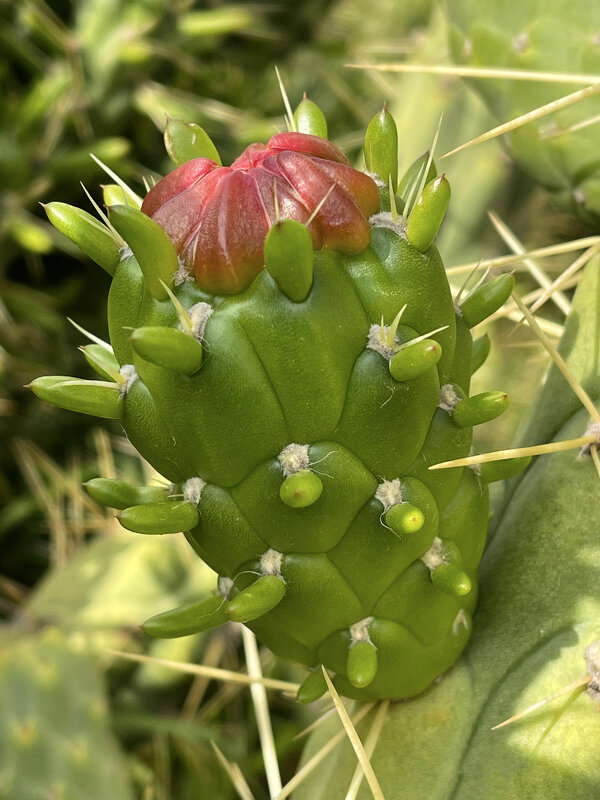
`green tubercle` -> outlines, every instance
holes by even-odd
[[[426,184],[410,213],[407,224],[406,235],[409,242],[418,250],[423,253],[428,250],[436,236],[447,210],[449,204],[451,193],[450,185],[444,174]]]
[[[328,135],[327,121],[321,109],[304,95],[303,99],[294,112],[294,118],[297,132],[315,135],[327,139]]]
[[[319,476],[309,470],[301,470],[286,477],[281,485],[280,492],[281,500],[287,505],[293,508],[303,508],[311,505],[317,501],[323,490],[322,482]]]
[[[297,303],[302,302],[306,299],[312,286],[314,266],[314,255],[312,239],[308,229],[301,223],[295,220],[285,220],[277,222],[268,232],[264,244],[264,254],[265,268],[278,285],[282,292],[292,301]]]
[[[280,575],[263,575],[233,598],[228,604],[226,610],[229,620],[240,622],[247,622],[261,617],[276,607],[286,594],[286,583]]]
[[[461,428],[474,426],[480,424],[490,421],[502,414],[508,408],[509,402],[508,394],[498,391],[491,391],[482,393],[460,401],[454,408],[453,413],[454,422]]]
[[[117,205],[109,208],[109,217],[112,224],[130,247],[144,275],[145,281],[149,291],[157,299],[165,299],[168,294],[163,284],[170,285],[178,268],[178,258],[174,247],[169,238],[162,228],[148,216],[139,210],[125,205]]]
[[[120,185],[115,183],[116,184],[106,184],[102,186],[102,192],[103,202],[106,207],[109,207],[115,205],[127,205],[139,209],[140,207],[140,203]]]
[[[179,119],[168,118],[164,134],[165,147],[170,158],[177,166],[196,158],[207,158],[221,166],[222,162],[216,147],[204,129],[195,123],[189,123]]]
[[[114,233],[92,215],[81,209],[62,202],[52,202],[43,206],[49,220],[53,226],[74,243],[88,256],[112,276],[120,259],[120,251],[119,244],[115,239]]]
[[[391,528],[399,535],[417,533],[423,526],[425,519],[422,511],[415,506],[409,503],[399,503],[390,507],[385,515],[386,524]]]
[[[161,534],[176,533],[189,530],[196,527],[199,521],[199,514],[194,504],[186,501],[175,502],[165,501],[132,506],[123,510],[117,517],[122,526],[131,531],[144,534]]]
[[[391,357],[389,364],[390,373],[395,380],[400,381],[412,380],[437,364],[442,354],[441,346],[434,339],[425,339],[410,345],[404,348]]]
[[[37,397],[61,408],[107,419],[119,419],[122,414],[122,393],[121,388],[118,384],[109,382],[85,380],[66,376],[44,376],[34,380],[29,387]]]
[[[460,307],[460,312],[466,325],[471,329],[480,323],[497,310],[507,301],[515,287],[515,279],[513,274],[503,274],[483,284],[464,300]]]
[[[367,171],[375,175],[387,186],[391,178],[392,188],[396,191],[398,172],[398,136],[395,121],[384,105],[381,111],[372,118],[367,128],[364,143],[364,156]]]
[[[352,685],[358,688],[363,688],[371,684],[375,677],[377,672],[378,662],[377,649],[371,642],[365,641],[360,641],[349,648],[346,671],[348,679]]]
[[[135,330],[130,337],[133,348],[137,354],[146,361],[182,374],[191,375],[199,370],[203,360],[203,349],[201,343],[193,336],[175,328],[164,326],[144,326]]]
[[[175,638],[198,633],[223,624],[229,620],[226,610],[226,600],[220,596],[212,596],[196,602],[186,604],[177,608],[157,614],[144,622],[142,628],[149,636],[161,638]]]

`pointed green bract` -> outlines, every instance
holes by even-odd
[[[296,699],[303,704],[308,704],[314,702],[324,695],[327,690],[327,686],[322,669],[319,665],[304,680],[298,689]]]
[[[280,497],[285,504],[293,508],[303,508],[312,505],[320,497],[323,490],[323,485],[319,476],[309,470],[302,470],[286,477],[281,486],[280,491]]]
[[[498,391],[485,392],[463,400],[456,405],[453,412],[454,421],[460,427],[468,427],[485,423],[494,419],[504,412],[508,408],[509,402],[508,394]]]
[[[404,381],[414,379],[438,363],[442,354],[441,346],[435,340],[425,339],[408,346],[396,353],[390,360],[389,367],[390,373],[395,380]]]
[[[163,299],[167,297],[167,291],[162,284],[170,285],[178,268],[178,258],[174,247],[167,235],[158,224],[145,214],[140,211],[129,206],[121,205],[109,207],[109,217],[111,222],[130,247],[144,275],[144,279],[151,294],[158,299]]]
[[[276,282],[281,290],[291,301],[299,303],[305,300],[312,286],[314,265],[314,255],[311,235],[306,227],[301,223],[295,220],[284,220],[275,224],[268,232],[264,245],[264,252],[265,268]]]
[[[229,619],[239,622],[248,622],[263,616],[277,606],[284,598],[286,591],[286,584],[280,576],[274,575],[263,575],[253,583],[234,597],[227,605],[226,612]]]
[[[487,333],[473,340],[471,364],[471,374],[474,374],[485,362],[490,352],[491,345],[491,341]]]
[[[126,205],[138,209],[140,208],[140,203],[133,197],[131,193],[125,191],[123,187],[116,183],[114,184],[106,184],[102,186],[102,194],[103,202],[106,207],[117,205]]]
[[[407,225],[406,234],[408,241],[421,252],[428,250],[436,236],[447,210],[450,201],[451,189],[444,174],[426,184],[425,188],[410,212]]]
[[[223,624],[229,620],[226,611],[227,600],[220,596],[212,596],[197,602],[192,602],[171,610],[160,613],[150,618],[143,623],[142,628],[149,636],[161,638],[175,638],[205,631]]]
[[[459,597],[468,594],[471,590],[472,586],[470,578],[462,571],[458,565],[449,563],[445,563],[438,566],[432,573],[431,579],[433,583],[447,593],[451,595]]]
[[[188,375],[192,375],[201,367],[203,358],[203,351],[201,343],[192,336],[177,329],[164,326],[145,326],[135,330],[132,334],[130,340],[136,353],[144,359],[158,366]]]
[[[460,311],[464,321],[469,328],[476,326],[501,307],[507,301],[515,287],[515,279],[513,274],[504,274],[484,283],[463,301],[460,307]]]
[[[297,132],[315,135],[327,139],[328,132],[326,119],[320,108],[305,96],[294,112],[294,118]]]
[[[145,534],[161,534],[176,533],[192,529],[198,524],[199,516],[197,509],[191,502],[183,501],[172,502],[168,501],[162,501],[133,506],[125,509],[118,516],[118,520],[123,527],[133,532]]]
[[[170,158],[177,166],[196,158],[208,158],[220,166],[222,162],[214,144],[203,128],[196,124],[168,117],[164,135],[165,146]]]
[[[91,344],[80,347],[89,365],[100,375],[108,381],[114,381],[119,372],[119,364],[111,350],[99,344]]]
[[[394,191],[396,190],[398,175],[398,137],[396,125],[392,116],[384,105],[381,111],[372,118],[366,130],[364,145],[364,157],[367,170],[375,175],[387,186],[390,180]]]
[[[122,414],[122,399],[120,386],[114,383],[86,380],[65,376],[48,376],[35,379],[29,386],[36,396],[45,401],[64,409],[108,419],[119,419]]]
[[[167,488],[155,486],[141,487],[134,486],[119,479],[99,478],[92,478],[84,484],[87,491],[92,498],[103,505],[114,508],[123,509],[140,504],[160,502],[167,499]]]
[[[116,267],[120,260],[120,249],[112,232],[103,224],[90,214],[79,208],[60,202],[54,202],[44,205],[44,209],[52,225],[78,246],[81,250],[100,266],[109,274],[113,275]]]
[[[426,151],[412,163],[402,177],[398,184],[397,193],[403,200],[407,200],[413,186],[420,178],[429,160],[430,152]],[[425,182],[426,184],[432,181],[438,175],[434,161],[432,160],[428,170]]]
[[[360,641],[351,647],[348,653],[347,670],[348,679],[352,685],[358,688],[364,688],[372,683],[377,672],[378,661],[377,656],[377,650],[374,645],[366,641]]]

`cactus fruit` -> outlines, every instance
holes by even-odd
[[[142,455],[173,484],[168,497],[158,499],[119,484],[94,486],[128,529],[151,535],[183,530],[195,551],[219,574],[220,595],[148,620],[145,631],[158,637],[184,635],[231,619],[244,622],[278,655],[311,667],[322,664],[334,673],[338,691],[360,700],[418,695],[457,659],[469,639],[477,591],[477,566],[484,547],[488,515],[488,486],[473,469],[427,470],[434,463],[469,453],[473,427],[503,411],[507,397],[499,392],[468,398],[473,358],[470,328],[506,301],[515,280],[510,275],[482,287],[455,308],[442,260],[432,243],[447,206],[450,186],[424,163],[388,212],[380,212],[380,197],[398,182],[390,152],[391,115],[381,113],[368,128],[365,150],[369,175],[354,168],[338,148],[311,130],[311,118],[322,132],[322,119],[305,106],[298,115],[305,132],[278,133],[265,145],[253,144],[228,168],[198,152],[149,190],[140,209],[119,204],[108,209],[112,234],[124,240],[109,296],[109,331],[118,369],[112,381],[86,381],[54,376],[33,381],[35,394],[63,407],[121,420],[126,433]],[[57,226],[70,236],[90,222],[75,211],[66,222],[63,207]],[[191,127],[178,126],[178,148],[190,153],[182,138]],[[313,700],[315,679],[299,696]],[[103,241],[96,260],[108,263]],[[122,509],[124,496],[140,500]]]

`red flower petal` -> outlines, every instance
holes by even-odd
[[[263,243],[267,232],[277,219],[275,191],[280,219],[296,219],[306,223],[320,202],[330,192],[322,207],[308,226],[316,249],[327,247],[346,253],[358,253],[371,241],[368,217],[379,210],[379,193],[373,179],[351,167],[347,158],[334,144],[319,137],[297,133],[282,133],[274,136],[267,145],[251,144],[230,167],[220,167],[208,159],[195,159],[177,168],[149,191],[141,209],[160,224],[172,240],[182,260],[204,290],[217,293],[236,293],[246,287],[263,268]]]

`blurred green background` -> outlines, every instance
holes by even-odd
[[[469,3],[379,0],[323,0],[230,3],[183,0],[52,0],[0,1],[0,87],[3,105],[0,127],[0,541],[2,552],[0,576],[0,691],[11,700],[0,709],[0,798],[182,799],[236,796],[209,743],[213,741],[241,768],[257,798],[268,796],[249,694],[244,688],[110,656],[111,649],[238,670],[244,666],[239,634],[234,628],[172,642],[149,642],[137,627],[145,617],[211,590],[215,580],[180,540],[149,542],[121,533],[114,519],[85,495],[80,482],[96,475],[160,481],[133,451],[116,425],[55,409],[34,399],[22,386],[43,373],[91,375],[79,348],[86,339],[67,319],[104,338],[108,277],[49,226],[39,203],[60,200],[92,210],[83,187],[101,204],[100,184],[112,182],[89,156],[93,153],[143,194],[143,181],[171,169],[161,141],[166,115],[199,123],[212,136],[226,164],[252,141],[264,141],[284,126],[282,100],[274,69],[277,64],[293,106],[306,94],[325,111],[331,138],[362,168],[361,141],[368,121],[386,101],[398,124],[401,173],[430,145],[443,112],[438,154],[445,152],[498,123],[545,100],[539,93],[511,95],[508,81],[491,81],[480,98],[479,84],[448,76],[396,73],[349,66],[367,63],[471,63],[546,69],[555,33],[542,25],[544,48],[524,49],[501,19],[480,21]],[[459,265],[507,251],[486,214],[493,209],[530,249],[597,232],[593,190],[581,200],[581,185],[595,187],[596,174],[580,153],[571,168],[569,140],[549,145],[544,157],[553,164],[552,195],[539,186],[539,147],[530,166],[526,139],[517,146],[519,167],[499,139],[467,150],[441,163],[451,182],[454,197],[438,243],[447,265]],[[482,371],[480,385],[509,391],[512,409],[477,437],[479,450],[509,445],[548,363],[527,332],[502,319],[487,328],[493,342],[492,355]],[[303,744],[293,738],[316,713],[272,694],[272,715],[284,780],[292,776]],[[600,70],[597,50],[561,59],[561,70]],[[293,682],[302,673],[264,653],[264,672]],[[565,315],[550,302],[543,314],[559,328]],[[575,257],[567,254],[547,263],[554,276]],[[519,289],[525,294],[537,284],[520,270]],[[576,88],[548,84],[551,98]],[[577,33],[587,18],[573,14],[569,22]],[[587,130],[586,147],[597,152],[595,134]],[[539,19],[530,29],[541,39]],[[514,370],[515,357],[526,368]],[[577,112],[585,119],[594,109]]]

